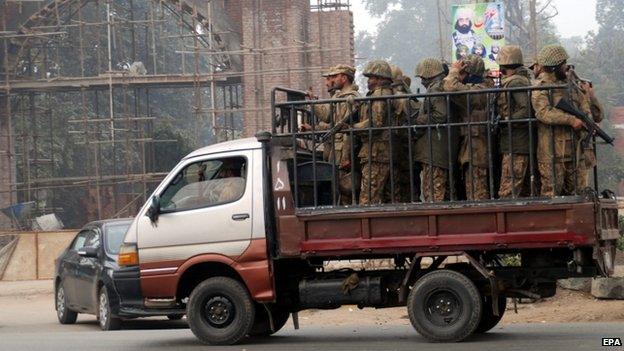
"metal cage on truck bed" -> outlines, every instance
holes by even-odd
[[[478,250],[505,252],[517,252],[524,249],[574,249],[580,247],[593,248],[593,258],[600,257],[602,271],[606,273],[612,270],[612,266],[604,267],[614,254],[613,240],[618,238],[617,204],[611,192],[607,191],[600,195],[594,166],[592,187],[580,188],[576,186],[563,196],[545,197],[539,195],[539,173],[536,167],[536,126],[539,122],[531,112],[523,119],[504,120],[499,118],[495,107],[497,97],[519,92],[529,97],[537,90],[548,90],[550,97],[554,91],[568,86],[551,86],[504,89],[490,89],[476,91],[358,98],[349,102],[345,99],[305,100],[303,92],[281,88],[273,89],[274,127],[272,141],[272,184],[278,231],[276,255],[280,257],[342,257],[346,255],[366,257],[386,257],[393,254],[433,253]],[[356,187],[352,187],[351,204],[341,204],[338,181],[338,166],[331,160],[323,159],[323,147],[333,147],[334,138],[327,136],[327,130],[317,130],[313,104],[325,104],[332,111],[334,105],[351,103],[354,109],[370,108],[371,101],[384,100],[387,106],[400,99],[428,99],[435,96],[444,97],[450,112],[448,124],[414,124],[415,112],[407,109],[408,122],[403,125],[392,125],[393,119],[388,116],[389,125],[356,129],[352,127],[356,114],[350,113],[350,119],[340,131],[350,136],[352,160],[356,159],[357,135],[382,130],[389,130],[390,172],[387,184],[389,195],[384,203],[362,206],[357,201]],[[497,179],[500,175],[500,157],[496,140],[499,127],[504,124],[520,124],[528,127],[529,147],[529,191],[525,194],[514,194],[509,198],[502,199],[497,196]],[[448,133],[449,158],[447,198],[442,201],[424,201],[418,191],[413,145],[414,136],[420,128],[426,131],[421,137],[431,138],[432,133]],[[486,134],[488,147],[487,160],[489,199],[469,200],[457,177],[461,173],[457,164],[457,142],[450,142],[460,128],[482,128]],[[410,201],[400,203],[394,199],[396,168],[395,139],[400,132],[407,141],[407,155],[399,155],[409,160]],[[451,106],[451,96],[466,95],[466,110],[470,111],[471,95],[485,94],[487,119],[479,121],[460,121]],[[350,170],[353,185],[357,180],[357,168],[351,161]],[[309,123],[313,130],[303,132],[298,129],[302,123]],[[571,138],[574,143],[579,136],[570,127]],[[330,112],[330,124],[333,128],[338,122]],[[596,138],[590,136],[589,140],[595,151]],[[574,167],[579,161],[573,156]],[[371,147],[363,143],[360,147]],[[513,128],[506,128],[508,134]]]

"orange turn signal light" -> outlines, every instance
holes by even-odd
[[[137,249],[136,244],[128,244],[124,243],[121,247],[118,256],[117,261],[119,266],[130,266],[139,264],[138,253]]]

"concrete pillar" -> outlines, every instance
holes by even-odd
[[[15,164],[13,156],[13,146],[9,137],[10,132],[8,97],[0,95],[0,208],[7,207],[16,201],[16,197],[10,185],[15,182]],[[0,229],[11,229],[11,219],[0,213]]]

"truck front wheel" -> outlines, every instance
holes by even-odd
[[[482,307],[482,298],[476,286],[470,279],[458,272],[447,270],[438,270],[424,275],[414,285],[409,295],[407,303],[409,317],[412,324],[419,334],[431,341],[440,342],[455,342],[463,340],[474,332],[481,321]]]
[[[254,323],[255,313],[253,302],[246,288],[239,282],[233,279],[225,277],[214,277],[206,280],[198,285],[191,293],[187,309],[187,318],[191,330],[203,343],[215,345],[230,345],[238,343],[249,333]]]

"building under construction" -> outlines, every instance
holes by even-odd
[[[77,227],[90,220],[134,215],[151,191],[182,155],[197,147],[229,139],[252,135],[258,130],[270,128],[270,91],[274,86],[283,85],[304,90],[311,88],[319,93],[324,92],[320,75],[322,69],[338,63],[354,63],[353,21],[348,0],[218,0],[5,0],[0,5],[0,205],[6,211],[0,217],[0,229],[25,229],[34,217],[54,212],[67,226]],[[26,207],[30,215],[19,216]]]

